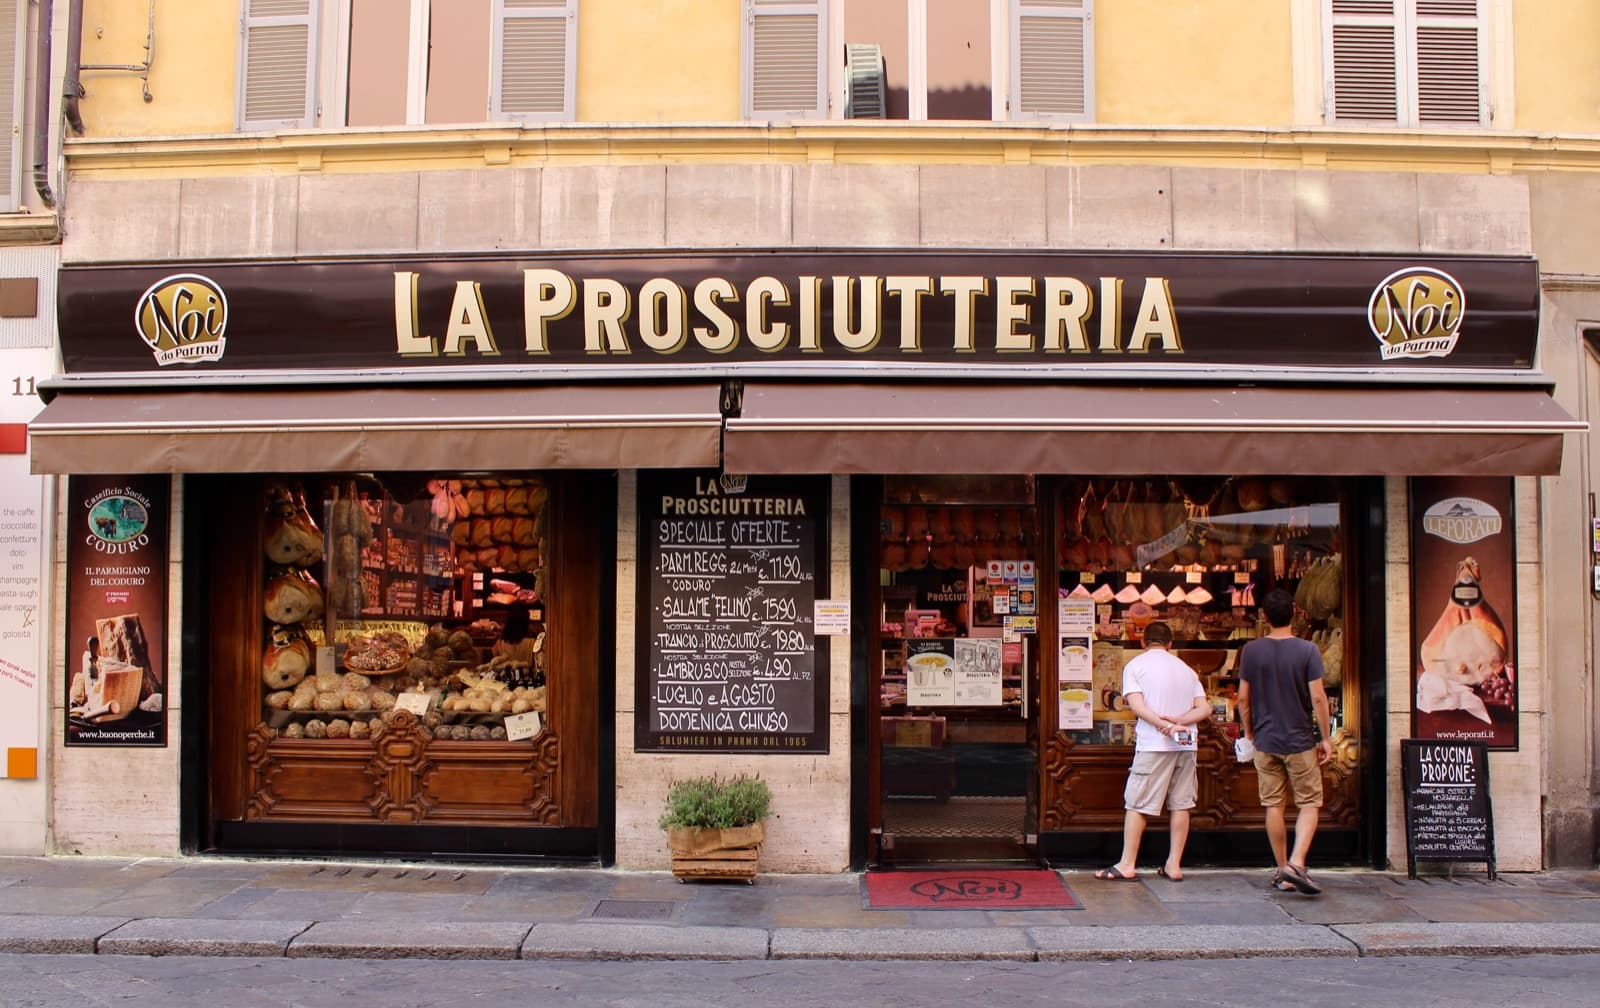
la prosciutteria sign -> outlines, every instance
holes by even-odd
[[[803,373],[819,365],[866,361],[887,367],[1024,365],[1135,366],[1184,371],[1194,366],[1373,368],[1532,368],[1537,330],[1537,265],[1527,259],[1166,254],[1102,255],[853,251],[803,254],[631,255],[228,264],[170,263],[121,267],[67,267],[60,275],[60,324],[66,370],[78,373],[482,367],[713,365],[733,371],[754,363]]]

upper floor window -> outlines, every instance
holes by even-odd
[[[316,126],[392,126],[520,120],[572,120],[575,116],[576,0],[242,0],[238,120],[242,129],[278,129]]]
[[[743,111],[745,119],[810,118],[826,116],[828,110],[826,41],[828,34],[826,19],[827,0],[743,0]]]
[[[1326,108],[1329,122],[1382,122],[1405,126],[1440,124],[1482,125],[1489,123],[1485,0],[1324,0],[1324,52]]]
[[[1011,45],[1010,58],[1010,119],[1094,120],[1093,0],[1010,0]]]

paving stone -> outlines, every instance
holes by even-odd
[[[1333,930],[1359,945],[1362,955],[1375,956],[1428,955],[1493,955],[1600,953],[1600,923],[1539,923],[1500,922],[1496,923],[1351,924],[1333,926]]]
[[[605,960],[684,959],[764,959],[768,957],[768,932],[763,928],[584,923],[572,924],[540,923],[534,927],[522,943],[520,956],[524,959],[600,959]]]
[[[808,928],[782,928],[774,931],[771,938],[772,959],[909,960],[996,960],[1033,961],[1035,955],[1025,930],[989,927],[937,929],[907,927],[866,931]]]
[[[0,915],[0,953],[61,955],[66,954],[93,954],[100,937],[127,923],[127,917],[20,915]]]
[[[149,918],[131,921],[102,937],[96,949],[103,954],[166,956],[283,956],[291,939],[311,926],[312,921],[261,921],[178,919]]]
[[[1269,955],[1320,956],[1355,956],[1356,946],[1327,928],[1305,925],[1247,926],[1207,925],[1180,926],[1095,927],[1087,928],[1035,928],[1028,931],[1041,961],[1125,959],[1131,960],[1236,958]]]
[[[511,922],[423,922],[407,920],[399,924],[392,920],[341,920],[317,922],[289,944],[287,955],[292,958],[459,959],[513,959],[530,928],[527,924]]]

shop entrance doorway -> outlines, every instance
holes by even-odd
[[[1037,539],[1032,480],[1025,477],[892,477],[885,479],[880,512],[881,546],[871,676],[876,697],[870,738],[872,795],[870,860],[879,865],[983,860],[1016,861],[1033,859],[1038,813],[1038,576],[1033,547]]]

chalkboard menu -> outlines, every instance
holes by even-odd
[[[1493,821],[1490,799],[1486,743],[1406,739],[1402,741],[1403,786],[1409,876],[1415,878],[1417,861],[1451,861],[1486,862],[1490,880],[1495,877]]]
[[[826,648],[818,649],[813,634],[814,600],[819,597],[818,571],[826,572],[828,484],[825,479],[718,475],[715,471],[639,474],[638,669],[635,716],[635,748],[640,751],[691,751],[825,753],[828,749]]]

